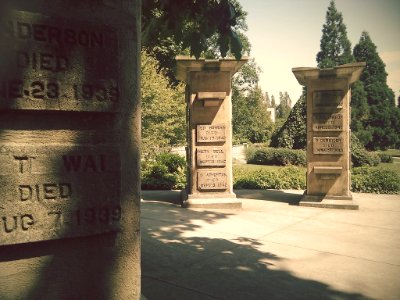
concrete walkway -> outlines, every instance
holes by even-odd
[[[142,292],[149,300],[210,299],[303,299],[307,300],[342,299],[400,299],[400,195],[353,194],[360,207],[360,211],[354,211],[301,207],[292,204],[299,200],[302,191],[235,191],[243,201],[243,210],[218,210],[184,209],[177,205],[179,192],[143,192],[142,213]]]

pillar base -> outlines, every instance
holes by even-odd
[[[326,208],[342,209],[353,210],[358,210],[359,206],[353,199],[352,195],[348,196],[315,195],[310,195],[304,194],[302,200],[299,202],[299,206],[313,207]]]
[[[204,194],[198,195],[192,194],[188,194],[186,190],[182,190],[181,195],[181,206],[184,208],[200,208],[223,209],[238,209],[242,208],[242,202],[238,199],[237,199],[235,194],[233,193],[209,194],[211,195]]]

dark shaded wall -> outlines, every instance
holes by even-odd
[[[56,234],[46,232],[42,238],[34,230],[30,237],[29,229],[16,236],[19,240],[22,234],[26,234],[26,242],[7,240],[3,222],[0,232],[0,299],[140,299],[140,291],[140,102],[139,56],[140,48],[140,0],[12,0],[12,10],[31,12],[80,24],[90,23],[115,29],[118,49],[115,57],[99,59],[97,64],[103,73],[116,72],[119,100],[111,109],[103,109],[100,103],[94,111],[84,103],[77,107],[47,109],[43,104],[30,103],[31,109],[18,109],[18,103],[12,109],[3,103],[0,107],[0,145],[10,145],[16,149],[21,145],[41,150],[40,155],[46,155],[46,146],[50,157],[54,145],[75,153],[81,149],[114,149],[111,153],[119,161],[114,181],[113,176],[101,177],[105,184],[110,184],[110,189],[116,189],[110,195],[118,195],[122,215],[118,220],[117,229],[92,231],[84,229],[78,235],[73,227],[65,227]],[[89,174],[71,179],[85,195],[76,195],[71,205],[79,206],[89,202],[96,206],[97,200],[101,198],[102,188],[95,184],[88,185],[92,177],[99,176],[92,167],[93,176]],[[9,61],[5,58],[8,51],[3,49],[1,80],[9,75],[33,77],[38,70],[29,70],[30,74],[16,74],[17,70],[8,70],[4,67]],[[53,176],[59,181],[64,171],[59,164],[51,165],[54,159],[48,159],[46,178]],[[86,82],[96,75],[96,68],[89,72],[77,65],[74,77],[80,82]],[[0,216],[5,216],[12,205],[8,203],[6,212],[4,199],[19,200],[3,194],[0,201]],[[37,203],[30,208],[27,203],[26,210],[41,209]],[[8,180],[0,165],[1,180]],[[6,2],[2,2],[1,13],[6,14]],[[60,76],[57,80],[68,83],[69,78]],[[21,216],[17,203],[13,215]],[[5,193],[9,191],[5,186],[0,186],[0,192]],[[63,204],[62,209],[71,210],[76,208]],[[68,102],[70,94],[65,96],[63,102]],[[26,178],[35,181],[36,175]]]

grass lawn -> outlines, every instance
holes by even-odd
[[[400,157],[400,149],[387,149],[389,150],[382,151],[378,151],[378,152],[390,155],[393,157]]]

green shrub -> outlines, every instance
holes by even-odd
[[[400,193],[400,175],[395,172],[394,171],[380,168],[362,167],[354,168],[352,174],[352,190],[355,192],[375,193],[388,194],[396,194]]]
[[[377,166],[380,162],[380,158],[377,154],[370,152],[367,151],[357,137],[352,133],[351,136],[351,146],[350,144],[351,158],[352,166],[354,167],[369,166]]]
[[[306,154],[304,150],[297,150],[281,148],[269,148],[265,147],[261,148],[248,147],[251,148],[246,151],[246,158],[247,162],[251,164],[268,165],[272,165],[285,166],[289,165],[304,166],[306,165]]]
[[[274,170],[261,169],[259,170],[246,170],[234,169],[234,188],[237,189],[305,189],[306,185],[305,169],[292,166],[288,166],[290,167],[281,168]]]
[[[379,152],[376,154],[380,157],[380,161],[383,163],[393,163],[393,158],[390,154],[382,153],[384,152]]]
[[[161,153],[151,160],[143,161],[142,164],[142,181],[141,185],[142,189],[146,190],[160,190],[177,189],[181,189],[185,187],[186,179],[186,163],[185,159],[177,154],[167,153]]]

